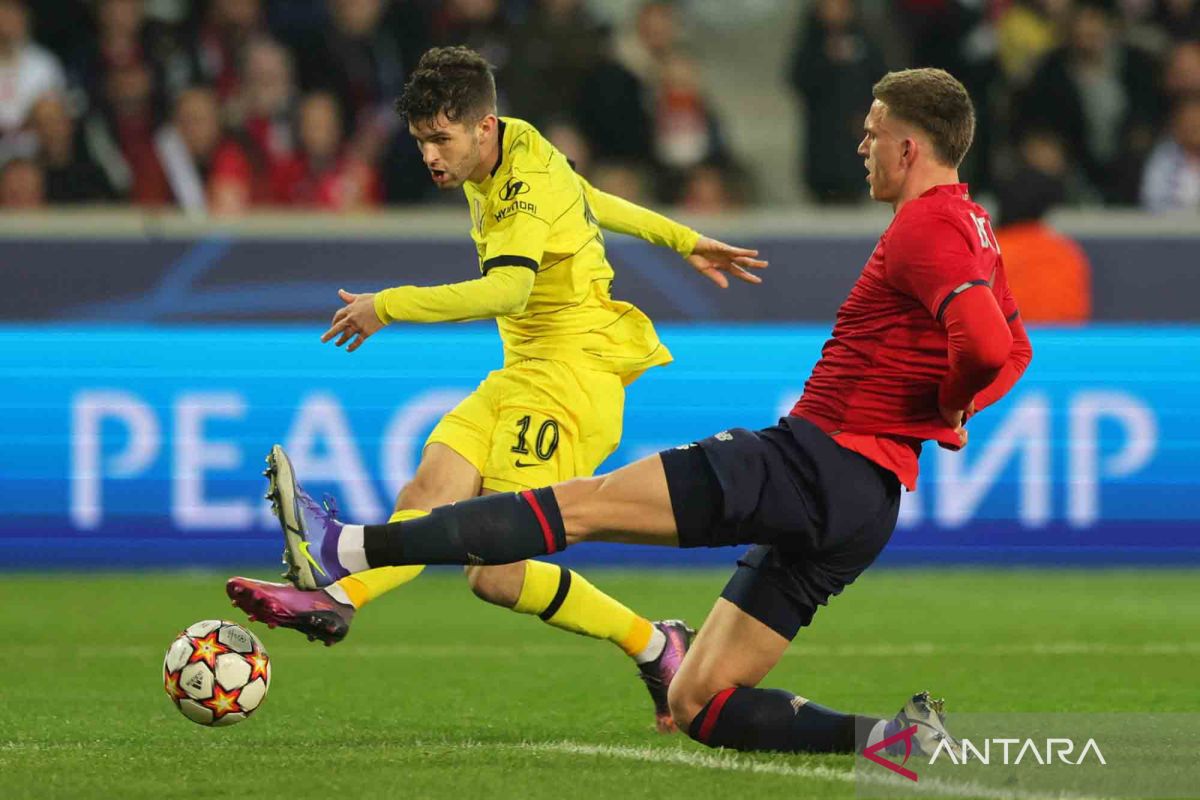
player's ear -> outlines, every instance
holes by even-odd
[[[916,159],[918,150],[918,142],[912,137],[903,139],[901,151],[901,156],[905,167],[911,167]]]
[[[477,125],[476,130],[480,143],[498,127],[498,119],[496,115],[489,113],[482,118]]]

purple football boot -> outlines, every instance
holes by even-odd
[[[352,606],[338,602],[323,591],[302,591],[289,584],[268,582],[235,576],[226,583],[226,591],[235,606],[244,611],[252,621],[262,621],[272,628],[280,626],[300,631],[311,641],[320,640],[327,646],[340,642],[348,632],[355,610]]]
[[[640,677],[646,685],[655,706],[656,727],[659,733],[673,733],[677,729],[668,705],[668,690],[683,661],[695,632],[681,620],[663,620],[652,624],[665,635],[666,641],[663,651],[654,661],[639,665]]]
[[[330,497],[320,505],[298,485],[289,459],[280,445],[274,445],[266,459],[268,467],[263,474],[269,479],[269,489],[265,497],[272,502],[272,510],[280,521],[285,540],[284,560],[290,569],[285,577],[298,589],[311,591],[330,585],[350,573],[338,561],[337,543],[343,524],[335,519],[336,510]]]

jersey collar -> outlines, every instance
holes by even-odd
[[[506,124],[501,118],[498,125],[498,154],[497,161],[490,173],[485,179],[474,185],[483,195],[487,193],[494,177],[499,170],[503,163],[504,155],[504,141],[506,129]]]
[[[503,119],[498,119],[498,156],[497,161],[490,174],[493,178],[499,169],[503,162],[504,148],[504,141],[506,129],[506,124]]]
[[[969,198],[969,189],[968,184],[963,183],[936,185],[920,195],[921,198],[930,197],[940,194],[949,195],[958,195],[964,198]]]

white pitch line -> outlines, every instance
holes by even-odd
[[[838,782],[847,784],[864,783],[900,789],[915,789],[914,785],[898,777],[881,773],[877,775],[820,766],[805,766],[767,761],[752,760],[731,751],[705,751],[581,743],[568,740],[517,743],[467,741],[414,742],[405,745],[408,749],[439,748],[450,750],[487,750],[520,752],[538,755],[559,755],[608,758],[652,764]],[[936,795],[979,798],[983,800],[1102,800],[1096,797],[1062,792],[1052,794],[996,788],[972,782],[959,782],[928,777],[918,781],[921,796]],[[96,744],[74,743],[0,742],[0,752],[21,752],[91,748],[96,750]]]
[[[678,749],[642,748],[614,745],[599,745],[567,741],[530,742],[514,744],[469,742],[462,745],[468,748],[512,750],[526,752],[611,758],[657,764],[686,766],[696,768],[834,781],[851,784],[862,782],[900,788],[914,788],[908,781],[888,775],[871,776],[820,766],[803,766],[751,760],[725,751],[699,752]],[[957,782],[934,778],[928,778],[918,782],[923,794],[975,797],[984,800],[1097,800],[1092,797],[1068,793],[1047,794],[995,788],[971,782]]]

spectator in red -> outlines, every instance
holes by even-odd
[[[698,64],[680,54],[676,54],[664,60],[658,91],[658,99],[655,110],[656,148],[659,160],[668,167],[684,169],[697,165],[712,155],[718,146],[714,123],[698,79]]]
[[[253,172],[249,160],[239,144],[222,133],[216,92],[206,88],[193,88],[185,91],[177,98],[171,123],[157,133],[155,139],[156,152],[164,170],[174,203],[187,213],[224,215],[241,212],[250,206]]]
[[[995,231],[1010,287],[1025,322],[1068,323],[1084,322],[1091,317],[1091,268],[1087,256],[1078,244],[1055,230],[1044,221],[1045,214],[1061,200],[1068,164],[1061,141],[1051,132],[1030,131],[1020,143],[1020,165],[1014,174],[998,185],[999,209],[999,226]]]
[[[678,187],[688,171],[703,163],[725,163],[728,158],[717,120],[699,82],[699,66],[691,59],[679,53],[666,57],[662,64],[653,119],[655,152],[658,163],[666,169],[667,177],[664,186]],[[666,192],[660,193],[665,202],[676,202],[678,198],[677,193]]]
[[[379,181],[373,168],[350,152],[344,142],[340,111],[336,98],[327,92],[314,92],[305,96],[299,108],[299,129],[300,151],[299,156],[277,170],[273,181],[277,198],[285,205],[331,211],[351,211],[377,206],[381,200]]]
[[[0,137],[13,133],[22,127],[34,105],[43,95],[65,89],[65,79],[60,61],[54,54],[34,43],[29,38],[30,18],[26,3],[21,0],[0,0]]]
[[[85,123],[96,137],[107,141],[106,172],[110,175],[118,192],[138,205],[153,207],[167,204],[172,196],[155,150],[154,136],[160,121],[154,101],[156,89],[155,75],[145,63],[134,63],[111,69],[104,80],[104,91],[99,107]]]
[[[342,116],[342,129],[348,143],[362,160],[376,164],[399,122],[390,105],[403,88],[405,60],[397,38],[385,17],[387,7],[383,0],[327,0],[331,26],[299,54],[302,87],[307,91],[329,91],[339,99]]]
[[[269,176],[296,156],[297,148],[295,132],[298,95],[291,56],[283,46],[271,39],[258,38],[245,48],[241,87],[238,95],[226,108],[232,118],[256,177],[252,182],[250,202],[255,205],[267,204],[275,201],[271,188]]]
[[[38,159],[43,170],[46,200],[51,204],[92,203],[116,200],[117,193],[82,137],[77,135],[76,125],[59,95],[47,95],[37,102],[31,114],[32,128],[38,139]]]

